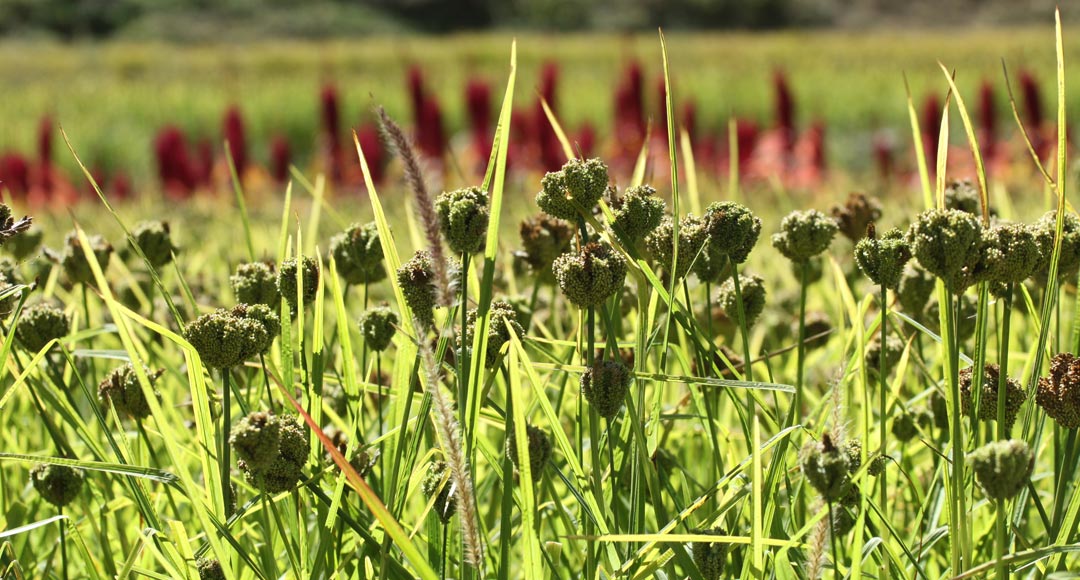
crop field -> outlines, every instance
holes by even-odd
[[[1080,226],[1067,127],[1080,113],[1073,80],[1080,64],[1080,36],[1058,26],[1035,30],[904,33],[606,37],[472,36],[226,47],[0,45],[0,144],[0,435],[0,578],[358,579],[845,578],[1072,578],[1080,568],[1080,297]]]

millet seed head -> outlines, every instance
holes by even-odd
[[[911,441],[919,435],[919,423],[922,417],[907,410],[903,410],[895,416],[892,423],[891,432],[894,437],[904,443]]]
[[[599,305],[622,288],[627,270],[625,259],[608,245],[595,242],[587,243],[579,252],[571,251],[560,256],[553,262],[553,268],[559,287],[570,302],[580,308],[586,308]]]
[[[944,191],[945,203],[946,208],[965,212],[974,216],[982,216],[980,193],[974,182],[970,179],[964,179],[953,179],[948,182]]]
[[[935,278],[916,262],[909,262],[902,272],[897,290],[897,299],[906,314],[917,320],[923,320],[929,302],[935,288]]]
[[[345,231],[331,237],[330,250],[334,258],[338,272],[347,283],[355,285],[375,283],[386,278],[386,271],[383,259],[384,258],[377,226],[374,221],[366,224],[353,223]]]
[[[280,334],[281,328],[280,320],[275,310],[265,304],[238,304],[231,309],[230,314],[235,317],[243,319],[252,320],[261,324],[266,332],[266,338],[264,342],[255,346],[256,354],[264,354],[268,351],[274,340]]]
[[[822,495],[824,500],[828,502],[836,502],[843,498],[848,492],[851,484],[849,476],[851,469],[850,457],[847,451],[835,446],[830,438],[826,433],[820,441],[810,440],[802,449],[800,453],[800,467],[808,482]]]
[[[569,249],[574,237],[575,230],[571,223],[542,213],[524,220],[520,223],[520,233],[523,250],[523,259],[533,273],[544,283],[552,283],[555,279],[552,270],[552,265],[555,259]]]
[[[593,158],[586,161],[575,159],[568,161],[558,172],[548,172],[542,180],[542,188],[536,197],[536,202],[540,209],[553,217],[574,221],[578,219],[580,210],[585,216],[589,214],[606,192],[608,185],[607,167],[601,160]]]
[[[399,320],[396,314],[390,309],[388,304],[383,304],[369,309],[361,314],[358,323],[363,337],[367,346],[374,351],[381,352],[387,349],[396,331],[396,326]]]
[[[230,283],[237,301],[246,304],[264,304],[278,309],[280,302],[280,296],[277,286],[277,278],[272,265],[264,262],[241,263],[230,278]]]
[[[580,379],[580,386],[584,397],[600,416],[610,421],[621,409],[633,378],[632,372],[623,362],[616,360],[598,360],[585,370]]]
[[[702,219],[706,228],[708,239],[706,253],[723,257],[736,264],[744,263],[759,240],[762,222],[748,207],[735,202],[725,201],[710,204],[706,209]]]
[[[867,235],[856,244],[854,251],[855,260],[859,267],[874,284],[895,290],[899,286],[905,266],[912,256],[911,249],[904,233],[897,229],[892,229],[880,236],[875,235],[873,222],[867,227]]]
[[[612,201],[611,208],[615,217],[613,226],[623,244],[628,247],[634,247],[659,226],[664,216],[666,205],[663,199],[657,196],[654,188],[648,185],[640,185],[626,190],[621,198]]]
[[[921,213],[908,230],[907,234],[912,253],[922,267],[945,282],[952,292],[957,293],[979,280],[978,271],[983,241],[982,228],[978,219],[971,214],[955,209],[933,209]]]
[[[865,348],[863,363],[868,372],[873,379],[877,379],[880,367],[880,359],[882,347],[879,333]],[[886,338],[885,345],[885,371],[887,375],[891,370],[899,361],[903,353],[905,346],[903,341],[896,337],[891,335]]]
[[[968,459],[974,471],[976,480],[988,498],[999,501],[1003,501],[1015,497],[1030,479],[1035,459],[1034,454],[1025,441],[1014,439],[991,442],[969,454]]]
[[[431,462],[428,466],[427,472],[421,485],[424,495],[430,499],[434,498],[433,509],[443,524],[448,523],[455,513],[457,494],[451,479],[449,466],[445,461],[437,460]]]
[[[518,320],[518,312],[512,304],[504,300],[497,300],[490,303],[490,321],[488,329],[487,348],[485,355],[485,367],[489,369],[494,368],[498,362],[502,348],[511,341],[511,331],[519,340],[524,338],[526,332]],[[478,316],[477,310],[473,309],[467,314],[468,344],[464,347],[471,348]],[[462,337],[459,332],[459,351],[462,346],[460,341]]]
[[[131,231],[132,239],[142,250],[151,266],[156,269],[168,264],[173,260],[173,254],[179,250],[173,243],[168,222],[157,220],[139,222]]]
[[[881,204],[877,199],[860,192],[852,192],[843,205],[833,206],[831,213],[839,228],[839,232],[854,243],[860,241],[866,234],[868,225],[879,220],[882,214]]]
[[[204,315],[187,325],[184,331],[185,338],[198,353],[204,365],[210,368],[227,369],[240,365],[246,360],[263,352],[273,340],[267,330],[267,326],[260,320],[234,315],[232,311],[220,309],[215,312]]]
[[[85,474],[83,470],[68,465],[43,463],[35,465],[30,471],[30,479],[34,488],[45,501],[59,508],[66,506],[76,499],[84,484]]]
[[[474,254],[482,249],[487,231],[489,219],[489,201],[487,192],[478,187],[469,187],[440,194],[434,202],[440,228],[451,250],[456,254]]]
[[[707,259],[703,250],[708,238],[704,222],[691,214],[679,220],[678,233],[678,253],[676,261],[674,242],[675,228],[672,218],[664,218],[659,226],[645,238],[645,246],[654,263],[662,268],[665,281],[669,280],[673,272],[676,280],[682,279],[693,267],[696,271],[700,270],[710,280],[715,274],[714,269],[724,264],[707,264]],[[672,269],[674,261],[674,273]]]
[[[33,353],[39,352],[51,340],[64,338],[70,332],[70,320],[68,316],[62,309],[47,303],[42,303],[30,307],[24,310],[17,323],[15,331],[18,339],[27,350]]]
[[[1075,429],[1080,426],[1080,359],[1069,353],[1060,353],[1051,358],[1049,375],[1039,378],[1036,393],[1036,403],[1064,429]]]
[[[543,475],[544,469],[550,459],[552,451],[552,444],[547,434],[543,429],[530,425],[526,425],[528,443],[529,463],[531,476],[534,483],[540,481]],[[511,424],[511,429],[507,432],[505,440],[505,455],[510,459],[514,466],[520,470],[515,430]]]
[[[1063,225],[1060,254],[1058,265],[1058,280],[1074,279],[1080,269],[1080,217],[1073,213],[1067,211],[1063,217]],[[1056,226],[1056,213],[1052,211],[1045,214],[1034,226],[1037,243],[1039,247],[1039,258],[1038,263],[1035,267],[1033,277],[1044,284],[1049,274],[1055,240]]]
[[[297,276],[298,263],[296,258],[288,258],[282,263],[278,274],[277,285],[278,291],[290,305],[294,313],[298,308],[297,301],[298,297]],[[302,269],[301,273],[303,286],[302,291],[302,301],[304,305],[312,303],[315,299],[320,281],[320,268],[318,262],[313,258],[305,256],[301,259]]]
[[[257,489],[269,493],[279,493],[291,489],[301,477],[308,452],[307,438],[302,427],[295,417],[274,415],[263,411],[256,411],[243,418],[233,427],[229,440],[238,457],[237,465],[245,474],[246,479]]]
[[[793,211],[782,220],[780,231],[772,236],[772,245],[791,261],[802,262],[820,254],[828,249],[838,229],[836,222],[815,209],[804,211]]]
[[[1032,275],[1034,269],[1039,263],[1041,255],[1035,229],[1028,225],[1017,223],[1000,224],[985,230],[983,253],[985,276],[988,281],[999,284],[1019,284]]]
[[[980,395],[978,419],[985,421],[996,421],[998,413],[998,399],[1000,372],[998,364],[985,364],[983,382]],[[1006,431],[1011,430],[1020,408],[1025,400],[1024,390],[1017,379],[1007,378],[1006,383],[1005,424]],[[968,416],[974,418],[974,403],[972,394],[974,373],[972,367],[968,367],[959,371],[959,382],[962,410]]]
[[[137,420],[143,420],[151,414],[151,409],[141,387],[134,367],[130,362],[111,371],[101,382],[98,387],[98,397],[103,407],[111,404],[120,417],[129,416]],[[147,370],[146,375],[152,385],[164,371],[151,372]],[[155,395],[160,401],[160,394],[155,391]]]
[[[724,568],[729,545],[721,542],[693,542],[690,547],[694,563],[705,580],[718,580],[723,577]],[[694,534],[720,536],[726,536],[727,532],[722,528],[717,528],[702,530],[695,530]]]
[[[196,559],[196,568],[199,575],[199,580],[225,580],[226,577],[221,564],[219,560],[215,559],[200,558]]]
[[[739,274],[740,292],[743,304],[743,310],[747,328],[751,328],[763,312],[766,304],[767,294],[763,278],[757,275]],[[738,303],[734,285],[734,279],[729,277],[720,287],[717,294],[717,303],[730,319],[738,323]]]
[[[434,322],[434,309],[436,302],[435,274],[430,253],[426,251],[419,251],[400,267],[396,274],[405,299],[414,317],[426,327],[430,328]]]
[[[65,239],[65,247],[58,257],[59,264],[70,281],[77,284],[90,284],[94,282],[94,276],[91,268],[76,232],[70,232]],[[102,237],[98,235],[94,235],[87,238],[90,244],[90,248],[103,274],[106,270],[114,248]]]
[[[8,238],[2,246],[9,251],[12,257],[21,262],[29,258],[36,252],[43,242],[44,236],[44,231],[39,227],[32,227],[23,232],[22,234]]]

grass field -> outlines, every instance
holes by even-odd
[[[641,164],[628,176],[608,175],[602,161],[571,161],[557,174],[506,176],[506,148],[496,146],[484,183],[450,183],[454,193],[423,192],[404,145],[386,183],[366,195],[326,197],[326,178],[300,170],[284,196],[223,191],[179,203],[151,194],[113,208],[104,202],[37,212],[30,234],[0,219],[4,251],[0,384],[0,576],[7,578],[554,578],[1067,578],[1080,566],[1077,426],[1080,402],[1080,338],[1080,227],[1061,143],[1041,178],[1030,159],[1016,159],[1011,182],[952,184],[943,157],[927,160],[927,179],[892,183],[875,201],[844,204],[856,178],[842,174],[805,196],[768,186],[750,192],[689,172],[691,149],[670,151],[683,173]],[[638,55],[654,78],[666,62],[657,39],[520,38],[513,54],[506,38],[466,37],[332,45],[177,49],[157,46],[37,47],[33,72],[12,46],[0,58],[13,106],[0,114],[15,143],[34,132],[40,110],[53,109],[85,162],[102,147],[119,162],[149,167],[153,129],[166,121],[209,133],[227,102],[242,101],[256,143],[280,123],[301,136],[314,132],[317,88],[330,75],[343,87],[352,119],[384,103],[391,118],[406,118],[403,71],[413,59],[423,62],[457,125],[462,114],[453,95],[472,68],[508,91],[500,113],[502,144],[513,105],[532,102],[538,61],[551,56],[563,63],[558,122],[610,117],[610,85],[626,55]],[[936,60],[956,68],[959,94],[971,108],[977,80],[999,74],[999,55],[1037,72],[1046,84],[1047,117],[1054,109],[1055,61],[1070,79],[1077,40],[1058,43],[1049,30],[857,37],[824,34],[671,39],[666,47],[675,96],[698,96],[706,122],[720,127],[731,110],[766,119],[771,68],[787,68],[806,117],[817,111],[842,130],[908,126],[903,71],[916,94],[950,87]],[[943,139],[965,147],[966,112],[954,99]],[[36,230],[50,251],[25,241]],[[57,158],[78,166],[61,144]]]
[[[246,118],[253,158],[265,162],[271,134],[285,133],[300,156],[313,151],[318,118],[318,92],[322,82],[336,81],[343,95],[342,121],[353,126],[370,119],[373,105],[381,105],[398,118],[409,119],[405,77],[409,64],[420,64],[443,107],[449,128],[459,131],[465,127],[464,80],[475,74],[499,86],[510,39],[507,35],[381,38],[364,41],[311,44],[289,42],[191,47],[146,44],[60,45],[0,44],[0,86],[4,87],[5,105],[0,113],[0,147],[32,152],[38,120],[48,112],[69,131],[89,162],[145,180],[153,169],[152,142],[158,127],[176,123],[192,136],[220,142],[221,119],[227,105],[239,103]],[[731,115],[772,123],[772,75],[775,68],[787,71],[797,100],[797,120],[803,126],[818,118],[827,123],[832,155],[846,166],[867,167],[868,132],[885,126],[905,136],[904,74],[917,101],[932,90],[943,96],[936,61],[943,60],[958,71],[957,84],[970,95],[984,78],[998,86],[999,117],[1007,123],[1000,63],[1004,57],[1014,74],[1023,67],[1034,71],[1050,99],[1053,55],[1035,29],[905,32],[876,31],[864,34],[821,32],[769,34],[677,35],[671,39],[673,80],[678,100],[697,101],[702,130],[722,131]],[[518,104],[529,104],[536,91],[540,64],[550,59],[562,65],[557,99],[560,117],[570,129],[588,120],[605,133],[611,125],[614,88],[627,60],[638,58],[645,68],[646,112],[657,121],[656,85],[660,72],[653,35],[636,36],[521,37]],[[1066,54],[1080,53],[1080,41],[1067,40]],[[1069,103],[1070,116],[1080,115],[1080,99]],[[69,171],[75,168],[67,157],[60,160]]]

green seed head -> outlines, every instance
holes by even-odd
[[[1080,265],[1080,217],[1067,211],[1064,215],[1058,271],[1059,280],[1076,278]],[[1039,247],[1039,260],[1034,269],[1034,277],[1039,281],[1044,283],[1049,274],[1055,240],[1056,226],[1056,213],[1052,211],[1044,215],[1035,225],[1036,241]]]
[[[985,421],[996,421],[998,413],[998,392],[1000,373],[998,364],[985,364],[983,382],[980,395],[978,419]],[[1005,430],[1011,430],[1020,408],[1025,400],[1024,390],[1017,379],[1007,378],[1006,385]],[[973,386],[973,367],[968,367],[959,371],[959,382],[963,412],[970,417],[974,417],[974,403],[972,394]]]
[[[1052,358],[1048,376],[1039,378],[1036,395],[1036,403],[1064,429],[1075,429],[1080,426],[1080,360],[1071,353],[1059,353]]]
[[[747,328],[752,327],[764,310],[766,302],[766,289],[764,283],[764,279],[756,275],[739,275],[740,291]],[[738,322],[738,303],[733,278],[728,278],[718,290],[717,303],[732,321]]]
[[[98,395],[102,406],[112,405],[121,417],[127,415],[137,420],[144,419],[150,415],[151,410],[140,384],[133,365],[128,363],[113,370],[102,380],[98,387]],[[152,384],[164,371],[151,372],[146,371],[147,376]],[[160,400],[160,393],[154,393]]]
[[[910,262],[902,273],[897,291],[897,298],[904,311],[913,318],[917,320],[922,320],[935,287],[935,280],[933,276],[915,262]]]
[[[981,224],[973,215],[956,209],[933,209],[922,213],[910,228],[907,234],[912,253],[922,267],[945,282],[955,294],[981,279],[978,271],[983,240]]]
[[[44,237],[44,231],[38,227],[32,227],[21,234],[7,239],[3,245],[11,254],[16,260],[21,261],[28,259],[36,252],[41,245]]]
[[[482,249],[487,231],[489,219],[488,194],[479,187],[471,187],[442,193],[434,202],[440,228],[451,250],[456,254],[474,254]]]
[[[1035,229],[1023,224],[1014,223],[997,225],[986,231],[984,238],[983,260],[987,279],[991,282],[1001,284],[1013,284],[1022,282],[1030,276],[1039,263],[1041,255]]]
[[[422,483],[422,491],[429,499],[434,498],[433,509],[443,524],[448,523],[456,511],[456,493],[452,493],[453,485],[450,474],[450,469],[447,463],[441,460],[436,460],[429,464],[427,473]]]
[[[837,205],[832,208],[832,216],[838,226],[840,233],[853,242],[858,242],[865,236],[869,225],[879,220],[882,214],[881,205],[877,199],[858,192],[852,192],[843,206]]]
[[[511,332],[520,339],[524,338],[525,332],[518,320],[518,312],[511,303],[502,300],[492,301],[490,308],[490,320],[488,331],[487,349],[485,356],[485,366],[490,369],[495,367],[499,360],[499,356],[503,347],[511,341]],[[467,320],[468,337],[469,344],[465,346],[470,348],[475,332],[475,327],[478,315],[477,310],[473,309],[468,313]],[[460,344],[461,334],[459,333],[459,350],[462,345]]]
[[[547,434],[543,429],[530,425],[526,425],[528,444],[529,461],[531,476],[534,483],[539,481],[551,456],[552,445]],[[512,428],[506,433],[505,448],[506,457],[510,459],[514,466],[520,470],[518,458],[518,453],[516,439],[516,433]]]
[[[280,296],[277,286],[277,278],[272,265],[262,262],[241,263],[237,268],[235,274],[230,277],[230,282],[237,301],[246,304],[264,304],[276,308],[280,305]]]
[[[898,440],[905,443],[910,441],[919,435],[919,422],[921,418],[914,413],[904,410],[897,415],[893,420],[891,432]]]
[[[16,292],[4,298],[0,298],[0,318],[7,316],[13,311],[20,294]],[[12,290],[13,292],[16,285],[13,280],[0,271],[0,295]]]
[[[703,220],[707,232],[708,242],[707,253],[722,256],[737,264],[744,263],[758,241],[762,223],[760,218],[756,217],[750,209],[736,202],[725,201],[710,204],[706,209]]]
[[[280,295],[285,298],[295,313],[297,309],[298,290],[297,283],[297,258],[289,258],[283,262],[279,271],[277,282],[277,288]],[[320,270],[318,262],[312,257],[302,257],[302,301],[304,305],[312,303],[315,299],[320,281]]]
[[[179,249],[173,245],[168,222],[154,220],[140,222],[132,229],[131,234],[134,241],[142,250],[150,264],[156,269],[170,263],[173,259],[173,254]]]
[[[196,568],[199,575],[199,580],[225,580],[226,577],[222,568],[221,562],[215,559],[198,558],[196,561]]]
[[[243,304],[238,304],[231,311],[232,316],[243,319],[252,320],[261,324],[266,333],[266,338],[264,343],[255,346],[256,354],[264,354],[268,351],[274,340],[280,334],[281,328],[279,317],[271,307],[263,304],[255,304],[251,305]]]
[[[237,465],[245,474],[246,479],[257,489],[270,493],[279,493],[291,489],[300,478],[302,469],[307,460],[308,448],[306,434],[296,418],[289,416],[279,416],[261,411],[251,413],[236,424],[231,431],[230,442],[238,457]]]
[[[624,258],[606,244],[592,242],[587,244],[578,252],[568,252],[558,257],[553,264],[553,270],[560,288],[569,301],[580,308],[585,308],[599,305],[622,288],[627,270]]]
[[[574,236],[574,228],[570,223],[544,214],[539,215],[521,221],[520,230],[524,261],[535,275],[543,282],[551,284],[555,280],[552,270],[552,264],[557,257],[569,249]]]
[[[580,386],[584,397],[600,416],[606,419],[612,419],[622,407],[633,377],[631,370],[620,361],[614,360],[603,361],[598,360],[581,375]]]
[[[807,443],[800,452],[800,466],[804,475],[809,483],[820,493],[827,502],[836,502],[843,498],[848,492],[851,485],[849,475],[851,468],[850,457],[846,451],[835,446],[830,438],[826,433],[820,442],[812,440]]]
[[[368,347],[377,352],[381,352],[387,349],[395,333],[399,320],[396,314],[385,304],[370,309],[361,314],[359,322],[361,333]]]
[[[349,284],[368,284],[380,281],[387,276],[383,260],[383,253],[376,223],[372,222],[363,225],[356,223],[350,225],[348,229],[332,237],[330,248],[340,275]]]
[[[185,338],[197,351],[204,365],[211,368],[224,369],[235,367],[264,351],[272,341],[264,321],[238,316],[228,310],[220,309],[215,312],[201,316],[186,327],[184,332]]]
[[[578,219],[579,212],[588,215],[603,196],[608,186],[607,166],[597,158],[584,161],[574,159],[567,162],[560,171],[547,173],[542,180],[542,190],[537,194],[536,203],[544,212],[553,217],[574,221]]]
[[[621,241],[628,247],[635,246],[660,225],[664,215],[666,205],[663,199],[656,196],[656,190],[647,184],[627,189],[622,197],[613,201],[611,208],[615,214],[614,228],[618,233]]]
[[[721,542],[693,542],[691,546],[692,558],[702,576],[706,580],[718,580],[723,577],[724,568],[729,545]],[[721,536],[726,536],[727,532],[721,528],[714,528],[709,530],[695,530],[694,534]]]
[[[857,439],[851,439],[844,442],[841,446],[841,450],[846,454],[848,463],[848,473],[853,474],[862,466],[862,447],[861,442]]]
[[[660,224],[645,240],[646,248],[655,263],[663,269],[665,280],[670,280],[672,271],[676,280],[682,279],[692,267],[710,280],[719,273],[713,270],[723,266],[722,262],[718,264],[710,264],[702,251],[709,237],[703,221],[689,214],[679,221],[677,260],[675,260],[674,223],[672,219],[666,217]]]
[[[70,281],[76,284],[90,284],[94,282],[94,276],[76,232],[70,232],[65,239],[65,246],[59,257],[60,266]],[[102,237],[98,235],[88,237],[90,248],[103,274],[106,270],[114,248]]]
[[[434,283],[435,277],[431,255],[426,251],[418,251],[414,256],[400,267],[397,272],[397,278],[403,292],[405,300],[416,319],[428,328],[434,324],[434,309],[436,302],[436,289]]]
[[[1021,440],[1013,439],[988,443],[971,453],[968,458],[973,468],[976,480],[988,498],[999,501],[1003,501],[1015,497],[1030,479],[1034,464],[1034,454],[1026,443]]]
[[[957,180],[953,179],[947,184],[944,192],[946,208],[965,212],[974,216],[981,216],[981,201],[979,191],[971,179],[963,179]]]
[[[42,303],[30,307],[23,311],[17,323],[16,330],[16,336],[25,348],[32,353],[38,353],[50,340],[64,338],[70,332],[70,319],[61,309],[49,304]]]
[[[850,505],[844,501],[833,506],[830,515],[831,532],[836,537],[846,536],[853,529],[856,522],[859,511],[858,504]]]
[[[370,450],[357,448],[349,462],[350,466],[362,477],[366,476],[375,464],[379,454],[377,448]],[[348,457],[348,450],[349,444],[348,437],[344,431],[332,425],[323,428],[323,430],[334,446],[343,456]],[[325,459],[329,464],[333,465],[333,461],[328,451],[325,455]]]
[[[30,470],[30,477],[32,485],[45,501],[59,508],[66,506],[76,499],[84,484],[85,474],[81,469],[59,464],[39,464]]]
[[[879,334],[868,344],[864,352],[864,365],[872,378],[877,379],[880,367],[880,359],[882,346]],[[904,350],[904,342],[895,336],[888,336],[885,342],[885,371],[887,375],[895,365],[899,362]]]
[[[903,232],[894,228],[878,238],[875,234],[873,222],[867,227],[867,236],[856,244],[854,252],[855,259],[858,265],[871,281],[878,285],[891,289],[896,289],[899,285],[905,266],[912,256],[910,248]]]
[[[781,231],[773,235],[772,242],[774,247],[790,260],[797,262],[805,261],[827,250],[838,230],[836,222],[815,209],[805,211],[794,211],[784,218],[781,223]]]

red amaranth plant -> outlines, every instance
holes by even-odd
[[[924,150],[928,167],[934,173],[938,152],[938,142],[941,125],[942,105],[940,99],[936,93],[928,93],[923,101],[921,130]]]
[[[291,150],[288,140],[282,135],[276,135],[272,140],[270,146],[270,174],[274,181],[280,184],[284,183],[288,180],[289,170],[289,166],[291,162]]]
[[[789,155],[793,149],[795,141],[795,99],[785,71],[781,69],[776,69],[773,74],[774,96],[774,116],[777,129],[781,131],[785,152]]]
[[[328,83],[323,86],[320,95],[320,114],[322,139],[325,154],[329,161],[329,167],[331,176],[334,181],[340,181],[343,171],[344,153],[339,134],[340,116],[339,94],[335,84]]]
[[[204,138],[200,139],[196,147],[196,154],[194,162],[192,165],[196,186],[205,188],[212,189],[214,161],[214,147],[209,139]]]
[[[0,159],[0,186],[8,190],[16,197],[25,196],[29,189],[29,165],[25,157],[15,152],[7,152]]]
[[[159,180],[166,193],[174,196],[188,197],[193,193],[196,183],[191,160],[189,156],[187,140],[183,132],[175,126],[167,126],[158,132],[154,145]]]
[[[233,105],[226,110],[223,122],[223,135],[232,158],[238,176],[242,177],[247,167],[248,160],[247,153],[246,134],[244,122],[239,106]]]
[[[645,133],[643,74],[641,64],[637,61],[631,61],[624,70],[623,77],[615,91],[615,135],[619,142],[623,144],[625,153],[635,152],[639,149]]]
[[[357,138],[363,150],[368,165],[372,180],[376,184],[382,183],[385,177],[386,167],[388,159],[386,148],[381,138],[378,127],[372,123],[366,123],[357,128]]]
[[[490,155],[492,146],[491,85],[481,78],[473,76],[469,79],[466,86],[466,93],[465,98],[471,136],[474,153],[480,163],[485,163]]]

